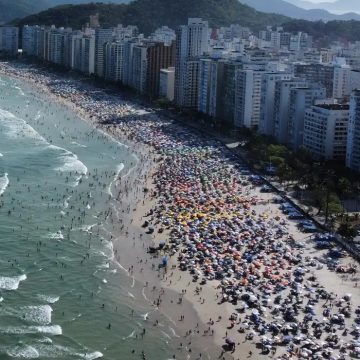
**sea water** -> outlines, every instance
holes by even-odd
[[[55,359],[126,359],[139,358],[140,351],[144,350],[149,359],[169,359],[173,353],[172,335],[151,325],[145,315],[155,310],[142,296],[134,297],[134,283],[128,274],[111,261],[113,256],[109,230],[103,215],[113,198],[115,179],[128,172],[138,159],[130,150],[96,130],[64,106],[50,101],[29,86],[16,79],[1,77],[0,90],[0,359]],[[144,327],[147,331],[144,340],[135,339]],[[131,349],[136,349],[136,355],[131,354]]]

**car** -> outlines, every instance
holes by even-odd
[[[270,186],[266,185],[265,185],[261,187],[260,192],[268,193],[272,191],[272,188]]]
[[[281,204],[285,202],[285,198],[284,200],[281,196],[274,196],[274,198],[272,200],[274,203]]]
[[[292,212],[294,213],[289,213],[288,216],[288,218],[294,220],[303,219],[305,218],[303,214],[296,212]]]
[[[302,231],[306,233],[315,233],[319,231],[317,227],[313,224],[310,224],[302,226]]]
[[[301,220],[297,223],[297,227],[301,229],[301,228],[305,226],[310,226],[314,224],[309,220]]]
[[[289,203],[283,202],[285,203],[282,203],[280,207],[282,210],[290,208],[293,208],[293,205]]]
[[[282,210],[284,214],[288,214],[291,215],[289,214],[297,213],[296,209],[292,207],[287,207],[289,208],[285,208]]]

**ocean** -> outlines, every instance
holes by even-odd
[[[168,359],[175,353],[172,338],[171,325],[166,318],[160,319],[160,326],[154,327],[146,316],[155,310],[140,294],[143,284],[130,281],[127,273],[113,259],[111,224],[107,223],[106,211],[111,206],[119,206],[114,194],[116,178],[128,173],[138,160],[131,150],[95,129],[61,104],[54,103],[20,80],[0,76],[0,302],[0,359],[97,359],[139,359],[142,349],[149,359]],[[146,336],[141,340],[140,333],[146,328]]]

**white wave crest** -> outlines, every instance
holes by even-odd
[[[24,120],[15,116],[15,115],[8,111],[0,109],[0,123],[8,129],[7,134],[10,137],[15,139],[22,138],[28,138],[36,140],[38,144],[45,145],[49,144],[45,138],[43,137],[32,127]]]
[[[52,339],[48,338],[49,337],[45,337],[38,340],[39,343],[51,344],[53,343]]]
[[[5,173],[3,177],[0,177],[0,196],[4,193],[7,188],[9,184],[9,182],[8,173]]]
[[[53,145],[49,145],[48,148],[61,152],[59,156],[59,158],[63,161],[63,165],[57,168],[55,168],[56,171],[67,172],[73,172],[77,174],[84,175],[86,175],[88,171],[87,167],[78,159],[77,155],[63,148]]]
[[[13,277],[8,277],[0,276],[0,289],[5,290],[14,290],[18,289],[20,282],[26,280],[27,276],[24,274],[19,276]]]
[[[76,142],[74,141],[71,143],[79,147],[83,148],[87,148],[87,146]]]
[[[103,356],[104,355],[100,352],[98,351],[94,351],[96,352],[81,354],[77,354],[77,355],[82,357],[83,359],[88,360],[93,360],[98,358],[102,358]]]
[[[55,302],[59,301],[60,297],[59,296],[55,296],[39,294],[39,295],[36,296],[41,300],[51,304],[57,303]]]
[[[30,359],[35,359],[40,357],[39,353],[34,347],[27,345],[22,346],[20,345],[15,347],[8,350],[7,353],[10,356],[15,358]]]
[[[25,94],[21,88],[17,86],[13,87],[18,90],[20,95],[23,96],[25,96]]]
[[[22,318],[27,321],[43,325],[47,325],[51,323],[51,317],[53,309],[48,305],[41,305],[37,306],[26,306],[21,308],[21,310]]]
[[[46,236],[49,237],[47,238],[60,240],[64,239],[64,236],[60,230],[55,233],[50,233]]]
[[[14,326],[4,327],[0,327],[0,333],[5,334],[13,335],[26,334],[41,334],[58,335],[62,335],[62,328],[58,325],[51,325],[49,326],[20,326],[16,327]]]
[[[116,167],[116,171],[115,175],[113,179],[110,183],[108,187],[108,193],[112,198],[113,196],[112,191],[111,189],[113,184],[118,180],[120,172],[123,170],[125,165],[122,163]]]

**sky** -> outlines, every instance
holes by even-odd
[[[313,3],[330,2],[334,2],[334,0],[307,0]]]

